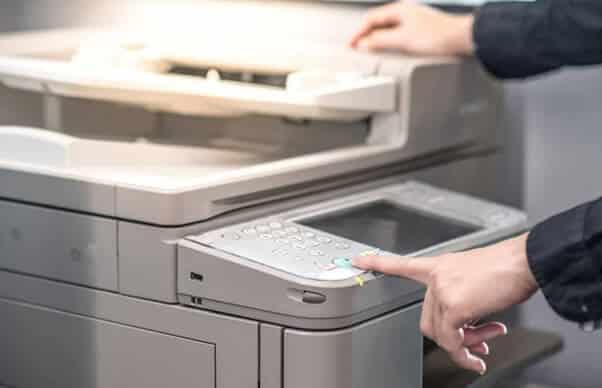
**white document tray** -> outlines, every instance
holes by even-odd
[[[323,85],[291,91],[287,89],[228,81],[213,81],[195,77],[116,69],[89,69],[80,65],[59,61],[12,56],[0,56],[0,81],[9,87],[62,96],[111,101],[140,106],[154,110],[191,115],[218,116],[237,116],[249,114],[259,114],[327,120],[348,121],[360,120],[381,112],[391,112],[396,111],[397,89],[395,80],[391,77],[369,76],[338,82],[327,82]]]

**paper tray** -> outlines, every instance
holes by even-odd
[[[376,113],[396,111],[397,90],[395,80],[390,77],[368,76],[341,82],[327,82],[323,85],[315,85],[315,80],[309,81],[316,86],[293,91],[281,88],[228,81],[213,81],[196,77],[128,70],[95,68],[91,69],[71,63],[52,60],[12,56],[0,56],[0,81],[9,87],[62,96],[119,102],[160,111],[191,115],[218,116],[237,116],[249,114],[259,114],[324,120],[351,121],[364,119]]]

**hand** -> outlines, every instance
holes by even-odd
[[[526,253],[526,246],[527,234],[486,248],[446,255],[436,258],[422,258],[404,259],[397,257],[361,257],[354,260],[354,267],[412,279],[423,283],[427,286],[420,326],[423,333],[444,348],[456,363],[465,368],[483,374],[487,371],[485,362],[474,354],[488,354],[489,350],[486,341],[508,333],[504,324],[497,322],[490,322],[477,327],[473,326],[474,322],[490,314],[501,311],[525,301],[533,295],[538,289],[537,283],[529,268]]]
[[[405,1],[391,4],[374,9],[367,16],[363,24],[350,41],[350,46],[357,49],[378,50],[394,50],[409,54],[420,55],[471,55],[474,51],[472,32],[474,21],[473,15],[452,15],[428,6]]]

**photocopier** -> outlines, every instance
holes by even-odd
[[[424,287],[412,281],[359,271],[350,264],[353,257],[368,254],[393,254],[416,258],[490,244],[525,230],[527,219],[523,212],[491,201],[489,194],[503,189],[500,176],[510,164],[499,141],[501,92],[474,60],[453,58],[412,58],[395,54],[354,52],[342,46],[278,44],[264,41],[261,49],[229,40],[182,39],[159,28],[145,30],[72,28],[9,34],[0,37],[0,242],[0,386],[15,388],[62,387],[84,388],[167,387],[190,388],[277,388],[422,387],[423,340],[418,325]],[[325,14],[351,12],[354,6],[321,4]],[[278,7],[298,7],[295,1]]]

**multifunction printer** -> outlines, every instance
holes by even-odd
[[[0,38],[0,296],[0,386],[20,388],[55,387],[302,388],[422,387],[422,339],[418,325],[424,287],[416,282],[354,269],[350,260],[359,255],[398,255],[401,261],[488,245],[526,230],[525,213],[499,203],[512,162],[506,153],[501,115],[502,92],[473,60],[454,58],[412,58],[390,53],[361,53],[332,44],[285,45],[280,37],[263,43],[260,51],[224,37],[226,44],[190,39],[158,27],[146,29],[65,29],[8,34]],[[359,22],[358,5],[309,4],[323,16],[322,23],[345,14]],[[249,4],[259,13],[271,10],[272,1]],[[298,2],[280,2],[277,8],[291,11],[300,7]]]

